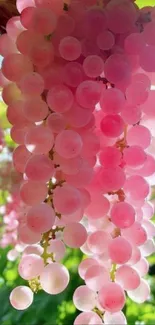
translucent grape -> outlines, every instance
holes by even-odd
[[[102,286],[106,283],[110,282],[109,272],[108,271],[104,266],[99,265],[95,264],[97,265],[93,265],[88,268],[85,275],[85,282],[88,287],[94,291],[99,291]]]
[[[109,256],[111,259],[113,263],[119,264],[123,264],[127,262],[128,262],[131,257],[132,253],[132,247],[129,241],[122,237],[116,237],[118,238],[114,238],[109,244],[108,248],[109,252]]]
[[[107,115],[102,119],[100,127],[101,127],[101,130],[105,136],[114,138],[120,136],[123,132],[124,127],[124,123],[122,119],[119,115]]]
[[[65,226],[65,228],[63,232],[63,238],[66,245],[73,248],[77,248],[82,246],[86,241],[87,237],[87,232],[84,226],[79,223],[73,222],[71,222]]]
[[[28,160],[31,156],[31,154],[26,148],[24,145],[21,145],[16,148],[15,149],[13,153],[13,163],[16,170],[22,173],[24,172],[26,164]]]
[[[20,189],[20,196],[23,202],[28,205],[31,206],[38,204],[42,202],[46,199],[47,193],[48,192],[47,187],[45,183],[38,182],[34,182],[29,180],[22,185]]]
[[[29,58],[21,54],[17,53],[14,53],[7,55],[6,59],[5,57],[2,63],[2,71],[5,77],[11,81],[17,82],[29,72],[31,72],[33,71],[33,67],[32,63],[29,59]]]
[[[116,226],[117,227],[123,229],[121,228],[126,228],[131,227],[135,220],[135,211],[133,207],[129,204],[125,202],[120,202],[115,204],[114,204],[111,210],[111,220]]]
[[[73,104],[74,97],[71,91],[67,86],[63,85],[56,85],[56,86],[51,88],[48,93],[47,98],[47,103],[51,110],[53,110],[58,113],[63,113],[70,109]]]
[[[107,311],[104,314],[104,324],[110,325],[111,324],[115,325],[116,323],[122,325],[127,325],[127,321],[125,316],[122,311],[114,313],[111,313]]]
[[[30,208],[28,212],[26,217],[27,219],[27,224],[30,230],[34,231],[36,233],[42,233],[46,232],[50,230],[54,224],[55,220],[55,214],[53,208],[46,204],[47,203],[42,203]]]
[[[100,104],[102,109],[105,114],[116,114],[122,111],[123,107],[125,104],[125,97],[122,91],[116,88],[110,88],[103,91],[101,95]]]
[[[89,109],[94,109],[96,104],[99,102],[101,94],[101,88],[102,90],[100,83],[96,82],[97,81],[85,80],[87,81],[83,81],[77,88],[76,93],[76,98],[78,103],[83,107]]]
[[[94,265],[98,265],[98,261],[96,259],[92,258],[87,258],[83,260],[79,265],[78,270],[79,274],[82,279],[85,279],[86,271],[87,273],[88,268]]]
[[[61,57],[68,61],[73,61],[77,59],[78,59],[81,54],[81,44],[78,39],[75,38],[71,36],[67,36],[60,41],[59,50]]]
[[[102,74],[104,67],[104,63],[102,59],[102,58],[96,55],[90,55],[92,56],[87,56],[84,61],[83,64],[83,68],[86,75],[91,78],[95,78]]]
[[[119,284],[112,282],[114,283],[109,283],[102,286],[102,288],[99,292],[99,301],[101,305],[105,310],[113,313],[116,312],[120,311],[123,307],[125,303],[125,295],[123,290]]]
[[[93,324],[99,325],[102,324],[102,320],[101,319],[95,312],[91,311],[89,312],[84,312],[77,316],[74,322],[74,325],[84,325],[82,324],[88,325],[92,323]]]
[[[27,74],[20,80],[19,87],[20,89],[24,94],[32,96],[37,95],[41,95],[44,89],[44,81],[43,79],[38,73],[34,72],[32,73]]]
[[[34,154],[45,154],[49,152],[52,148],[54,144],[54,137],[52,132],[51,129],[45,126],[41,125],[37,126],[29,128],[29,129],[25,136],[25,145],[28,151],[29,151]]]
[[[53,263],[46,266],[45,267],[40,277],[40,282],[43,290],[48,293],[52,295],[58,294],[65,290],[69,282],[69,273],[66,267],[58,263]]]
[[[141,279],[141,282],[139,286],[134,290],[129,291],[127,292],[129,297],[135,302],[138,303],[143,303],[149,298],[150,294],[150,288],[147,282],[145,281],[147,280]]]
[[[140,277],[138,273],[135,269],[130,266],[126,265],[121,265],[116,271],[115,278],[117,283],[118,283],[122,286],[124,290],[133,290],[137,288],[140,284]]]
[[[56,211],[62,214],[69,214],[73,213],[80,208],[81,204],[81,199],[80,192],[74,187],[68,184],[65,184],[61,187],[57,187],[54,191],[53,196],[53,200]]]
[[[54,260],[57,262],[58,262],[64,257],[66,250],[64,243],[61,240],[57,239],[53,239],[49,241],[49,245],[47,250],[49,254],[52,253],[53,255]]]
[[[18,269],[19,274],[22,278],[26,280],[30,280],[39,276],[42,272],[44,268],[44,263],[43,259],[39,256],[34,254],[29,254],[31,255],[27,255],[23,256],[19,264]]]
[[[15,288],[14,288],[11,293],[10,296],[10,302],[13,307],[18,310],[24,310],[26,309],[32,304],[33,300],[33,294],[32,290],[28,287],[24,286],[19,286]]]
[[[87,241],[88,246],[91,252],[95,254],[99,255],[105,252],[107,249],[111,241],[111,235],[102,230],[99,230],[89,235]]]
[[[42,97],[37,96],[36,98],[32,97],[26,98],[23,102],[23,108],[22,106],[23,112],[24,114],[27,119],[32,122],[37,122],[41,121],[46,118],[46,117],[48,114],[48,107],[46,103],[40,98]]]
[[[55,143],[55,149],[58,154],[63,157],[68,159],[76,157],[80,152],[82,148],[82,140],[79,134],[76,132],[72,130],[64,130],[56,136]]]
[[[87,312],[92,310],[96,304],[96,293],[95,293],[85,285],[81,285],[83,286],[79,286],[75,291],[73,297],[73,302],[75,306],[78,310]]]
[[[53,175],[54,171],[54,167],[52,162],[47,156],[43,155],[34,155],[28,160],[25,169],[25,173],[29,180],[36,181],[47,182]]]

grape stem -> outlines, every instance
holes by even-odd
[[[110,277],[113,283],[115,280],[115,275],[117,266],[118,265],[114,263],[113,262],[112,267],[110,274]]]

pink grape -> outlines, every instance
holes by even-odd
[[[2,34],[0,40],[0,55],[4,57],[11,53],[16,53],[17,51],[17,50],[16,46],[11,38],[6,34]]]
[[[58,113],[53,113],[49,115],[47,119],[47,125],[51,130],[54,133],[59,133],[65,129],[66,123],[64,116]]]
[[[10,123],[14,125],[17,124],[24,123],[28,122],[28,121],[24,115],[22,111],[22,106],[23,102],[20,100],[16,100],[18,101],[14,101],[11,105],[8,106],[7,111],[7,117]]]
[[[53,239],[49,241],[49,244],[48,249],[47,249],[49,254],[52,253],[53,255],[54,260],[57,262],[58,262],[64,257],[66,250],[64,243],[61,240],[57,239]]]
[[[93,324],[99,325],[102,324],[102,320],[101,319],[95,312],[91,311],[89,312],[84,312],[77,316],[74,322],[74,325],[84,325],[82,324],[89,325],[91,321],[92,325]]]
[[[62,187],[58,187],[54,190],[53,197],[53,201],[56,211],[57,211],[62,214],[70,214],[76,212],[80,207],[81,203],[81,199],[80,192],[74,187],[68,184],[64,184]]]
[[[154,36],[154,32],[155,24],[153,20],[152,22],[150,22],[146,25],[145,26],[143,33],[142,32],[143,37],[147,44],[151,45],[155,45]]]
[[[25,169],[25,173],[29,180],[33,181],[37,181],[46,182],[53,176],[54,171],[54,167],[52,162],[47,156],[43,155],[34,155],[28,160]]]
[[[44,89],[44,81],[43,79],[38,73],[34,72],[32,73],[27,74],[20,80],[19,87],[23,94],[24,94],[32,96],[37,95],[41,95]]]
[[[25,120],[25,121],[22,122],[18,124],[16,124],[11,128],[11,132],[10,133],[13,140],[14,141],[19,144],[25,144],[25,136],[29,129],[29,128],[33,126],[34,125],[30,122]]]
[[[17,6],[17,8],[20,14],[26,7],[30,7],[35,6],[35,4],[34,0],[26,0],[26,2],[23,0],[17,0],[16,4]]]
[[[99,292],[99,301],[102,307],[107,311],[112,312],[116,312],[120,311],[123,307],[125,303],[125,295],[123,290],[119,284],[115,283],[110,283],[103,285],[101,290]]]
[[[23,202],[28,205],[31,206],[38,204],[42,202],[46,199],[47,193],[47,187],[45,183],[29,181],[27,181],[21,186],[20,191],[20,196]]]
[[[138,145],[144,149],[145,149],[150,145],[151,139],[151,134],[149,130],[145,127],[141,125],[136,125],[129,130],[127,134],[127,139],[128,145]]]
[[[28,160],[31,156],[31,154],[26,148],[24,145],[20,145],[16,148],[15,149],[13,153],[13,162],[14,166],[18,172],[23,173],[25,169],[26,164]]]
[[[122,311],[114,313],[111,313],[107,311],[104,314],[104,324],[110,325],[111,324],[117,324],[115,323],[122,325],[127,325],[127,321],[125,316]]]
[[[138,175],[132,175],[134,176],[130,176],[126,181],[124,185],[124,189],[125,193],[127,193],[131,199],[135,200],[139,200],[144,199],[148,196],[149,192],[149,185],[144,178]]]
[[[76,93],[76,97],[78,104],[85,108],[90,109],[94,109],[96,104],[99,102],[101,94],[101,90],[102,90],[100,83],[90,80],[85,80],[87,81],[83,81],[77,88]]]
[[[47,95],[47,103],[50,109],[53,110],[58,113],[63,113],[67,111],[72,107],[74,98],[72,93],[70,89],[67,86],[63,85],[56,85],[50,89]]]
[[[122,232],[123,236],[127,239],[134,245],[140,246],[140,245],[144,244],[147,239],[147,233],[144,227],[143,228],[139,222],[134,222],[132,226],[128,228],[124,229],[123,230]]]
[[[7,22],[6,27],[6,31],[9,37],[14,41],[16,41],[16,40],[18,36],[24,29],[24,28],[21,23],[20,21],[20,17],[18,16],[13,16],[15,17],[11,17]]]
[[[130,67],[127,60],[125,60],[123,55],[121,54],[112,54],[106,61],[104,66],[104,70],[105,76],[109,82],[110,82],[117,85],[120,82],[125,82],[129,80],[130,80],[131,72]]]
[[[101,127],[101,130],[105,136],[114,138],[120,136],[123,132],[124,127],[124,123],[122,119],[119,115],[107,115],[102,119],[100,127]]]
[[[66,36],[68,37],[64,37],[60,42],[59,46],[59,50],[61,57],[68,61],[73,61],[77,59],[78,59],[81,54],[81,45],[79,41],[79,40],[71,36]]]
[[[84,80],[84,75],[83,68],[81,64],[77,62],[70,62],[66,64],[63,69],[63,80],[66,85],[72,87],[76,88],[81,82],[82,84],[83,78]]]
[[[140,246],[140,248],[142,255],[146,257],[152,255],[155,251],[155,244],[154,240],[150,239],[148,239],[144,244]]]
[[[120,150],[115,147],[112,147],[108,146],[110,147],[105,147],[100,151],[99,156],[99,160],[101,165],[103,165],[103,166],[108,168],[109,167],[114,167],[120,165],[122,156]]]
[[[81,285],[83,286],[79,286],[75,291],[73,297],[73,302],[76,308],[81,311],[86,311],[84,312],[90,311],[95,307],[96,303],[96,293],[91,290],[90,288],[85,285]]]
[[[86,241],[87,237],[87,232],[84,226],[79,223],[73,222],[71,222],[65,226],[65,228],[63,232],[63,238],[66,245],[73,248],[77,248],[82,246]]]
[[[125,97],[122,91],[116,88],[110,88],[102,91],[100,102],[101,108],[105,114],[116,114],[121,112],[125,103]]]
[[[29,228],[31,230],[37,233],[42,233],[50,230],[54,224],[55,218],[55,214],[53,208],[48,205],[44,203],[41,203],[30,208],[28,212],[26,217],[27,219],[27,225]]]
[[[82,279],[85,279],[86,271],[87,273],[88,268],[94,265],[98,265],[98,261],[96,259],[92,258],[87,258],[85,259],[79,264],[78,271],[79,274]]]
[[[31,255],[27,255],[23,256],[19,264],[18,269],[19,274],[22,278],[26,280],[30,280],[39,276],[42,272],[44,268],[44,264],[43,260],[40,256],[33,254],[29,254]]]
[[[26,309],[32,304],[33,300],[33,293],[31,289],[29,287],[25,286],[19,286],[15,288],[14,288],[11,293],[10,296],[10,302],[13,307],[18,310],[24,310]]]
[[[68,159],[76,157],[80,152],[82,148],[82,144],[83,146],[82,140],[80,136],[76,131],[70,130],[64,130],[56,136],[55,143],[55,149],[58,154],[63,157]]]
[[[130,243],[126,238],[122,237],[116,237],[118,238],[114,238],[109,244],[108,248],[109,252],[109,256],[111,259],[113,263],[119,264],[123,264],[127,262],[128,262],[131,257],[132,253],[132,247]]]
[[[144,219],[148,219],[152,218],[152,217],[154,213],[154,207],[152,203],[150,202],[145,202],[143,206],[142,205],[142,209],[144,214]]]
[[[54,144],[54,137],[52,132],[51,129],[45,126],[41,125],[40,125],[38,126],[37,126],[29,128],[29,129],[25,136],[25,145],[27,149],[27,150],[34,154],[47,154],[52,148]]]
[[[92,290],[95,291],[99,291],[101,287],[102,287],[104,283],[106,283],[110,282],[109,272],[108,271],[104,266],[98,265],[91,265],[87,270],[85,276],[85,282],[88,287]]]
[[[131,104],[127,103],[124,107],[124,108],[121,112],[121,116],[125,123],[131,125],[138,123],[140,121],[142,112],[141,113],[141,108],[142,107]]]
[[[41,234],[35,232],[31,230],[26,226],[28,225],[23,225],[23,226],[21,225],[18,229],[18,234],[19,240],[25,244],[35,244],[41,241]]]
[[[52,62],[53,62],[54,58],[54,49],[52,45],[53,44],[51,44],[45,40],[42,40],[40,43],[38,39],[38,42],[34,43],[32,48],[30,50],[29,56],[34,65],[38,67],[39,68],[43,68],[47,66]]]
[[[111,220],[116,226],[117,227],[123,229],[121,228],[126,228],[131,227],[135,220],[135,211],[133,207],[129,204],[125,202],[120,202],[115,204],[114,204],[111,210]]]
[[[126,37],[124,44],[125,51],[129,54],[134,55],[139,55],[144,48],[145,46],[145,42],[143,37],[141,33],[132,33]]]
[[[123,153],[123,157],[125,162],[128,166],[135,167],[142,165],[145,163],[147,157],[146,154],[143,149],[139,146],[130,146],[129,148],[125,148]]]
[[[84,71],[87,76],[91,78],[95,78],[102,74],[104,67],[104,63],[100,56],[95,55],[91,55],[89,56],[88,56],[84,59],[83,66]]]
[[[147,72],[155,72],[155,59],[153,55],[153,51],[155,50],[155,46],[153,45],[148,45],[144,47],[143,51],[141,51],[140,56],[139,65],[140,63],[141,68]]]
[[[61,13],[62,15],[63,9],[63,1],[61,0],[51,0],[50,2],[47,0],[34,0],[35,2],[36,7],[43,8],[51,9],[55,14],[59,16]]]
[[[46,117],[48,114],[48,107],[46,103],[41,99],[42,98],[38,96],[34,98],[32,97],[27,98],[24,100],[22,109],[25,116],[29,121],[34,122],[39,122],[46,118]]]
[[[147,258],[142,257],[134,266],[134,267],[142,278],[144,276],[147,274],[149,270],[149,264],[147,260],[145,259]]]
[[[110,234],[107,233],[103,230],[99,230],[89,235],[87,240],[88,246],[90,250],[93,253],[99,255],[105,252],[107,249],[110,243],[112,238],[111,238]]]
[[[26,246],[26,247],[23,252],[22,256],[33,254],[41,256],[43,253],[43,249],[39,244],[37,245],[30,245]]]
[[[8,83],[10,84],[6,84],[3,89],[2,94],[2,98],[4,102],[8,105],[11,105],[13,102],[14,101],[20,100],[21,98],[21,93],[19,89],[15,83]]]
[[[61,170],[66,174],[71,175],[76,175],[81,168],[82,168],[83,164],[83,160],[81,156],[73,157],[75,158],[66,159],[62,157],[57,154],[55,154],[54,157],[54,162],[58,165],[59,165]]]
[[[122,168],[118,167],[109,168],[103,168],[99,176],[99,182],[101,185],[102,190],[103,188],[104,193],[110,192],[112,191],[116,191],[120,189],[120,188],[124,186],[125,180],[125,174]]]
[[[147,233],[148,238],[151,238],[155,236],[155,227],[154,223],[149,220],[143,220],[142,223],[142,225],[145,229]]]
[[[86,128],[88,124],[91,120],[92,116],[93,116],[91,111],[89,110],[87,110],[79,105],[75,102],[74,101],[73,105],[69,111],[65,112],[64,117],[67,121],[70,126],[74,128],[81,128],[86,126]]]
[[[134,290],[129,291],[127,292],[130,299],[131,298],[134,302],[139,303],[143,303],[149,298],[150,294],[150,288],[147,282],[145,281],[147,280],[141,279],[141,282],[139,286]]]
[[[101,195],[92,195],[91,202],[86,209],[85,212],[89,220],[90,219],[98,219],[106,215],[108,212],[110,208],[110,206],[109,202],[107,198]]]
[[[114,34],[107,30],[104,31],[100,32],[97,37],[97,43],[98,47],[102,50],[109,50],[113,47],[115,43],[115,39]]]
[[[137,288],[140,284],[140,277],[138,273],[135,269],[130,266],[126,265],[121,265],[116,271],[115,278],[117,283],[119,283],[124,289],[125,290],[133,290]]]
[[[16,82],[20,81],[20,80],[26,73],[31,72],[33,71],[33,67],[32,63],[29,59],[29,58],[24,56],[24,55],[17,53],[14,53],[7,55],[6,59],[5,57],[2,63],[2,71],[5,77],[11,81]]]
[[[64,291],[66,288],[69,282],[69,273],[66,267],[58,263],[53,263],[46,266],[40,276],[40,282],[43,290],[48,293],[52,295],[58,294]]]
[[[141,252],[139,248],[140,247],[134,246],[132,248],[132,254],[130,259],[127,264],[132,265],[136,264],[141,258]]]

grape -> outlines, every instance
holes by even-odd
[[[94,109],[96,104],[99,102],[101,94],[101,86],[98,82],[89,80],[85,80],[87,81],[83,81],[77,88],[76,93],[76,97],[78,104],[85,108],[90,109]]]
[[[54,171],[54,167],[52,162],[47,156],[43,155],[34,155],[28,160],[25,169],[25,173],[28,179],[33,181],[37,181],[46,182],[53,176]]]
[[[11,105],[8,106],[7,111],[7,117],[10,123],[14,125],[17,124],[21,124],[19,123],[23,124],[27,122],[28,122],[28,121],[24,115],[22,111],[22,103],[24,103],[20,100],[16,100],[18,101],[14,101]]]
[[[123,229],[121,228],[126,228],[131,227],[135,220],[135,212],[132,206],[129,204],[125,202],[120,202],[115,204],[114,204],[111,210],[111,220],[117,227]]]
[[[105,168],[101,169],[101,171],[99,177],[99,182],[101,185],[102,190],[106,193],[113,191],[117,191],[118,190],[122,187],[124,186],[125,182],[125,174],[122,168],[118,167],[113,167],[115,168],[110,167],[112,168]]]
[[[34,96],[35,95],[41,95],[44,89],[44,81],[43,79],[38,73],[34,72],[32,73],[26,74],[20,81],[19,86],[21,91],[26,95]]]
[[[20,21],[20,17],[18,16],[13,16],[15,17],[11,17],[7,22],[6,27],[6,31],[9,37],[15,42],[18,36],[24,29],[24,28],[21,23]]]
[[[18,171],[22,173],[24,172],[26,164],[29,158],[31,157],[31,153],[28,151],[24,145],[20,145],[14,150],[13,155],[13,162],[14,166],[16,169]]]
[[[121,265],[117,270],[115,276],[116,282],[120,284],[124,289],[125,290],[133,290],[137,288],[140,284],[140,277],[138,273],[135,269],[130,266],[126,265]]]
[[[56,85],[56,86],[51,88],[48,93],[47,98],[47,103],[51,110],[53,110],[58,113],[63,113],[70,109],[72,107],[74,98],[72,93],[70,89],[67,86],[63,85]]]
[[[147,260],[146,259],[142,257],[134,266],[134,267],[142,278],[144,276],[148,273],[149,268],[149,264]]]
[[[155,244],[153,240],[152,239],[148,239],[144,244],[140,246],[140,249],[142,253],[142,255],[146,257],[152,255],[155,251]]]
[[[123,236],[129,240],[132,244],[139,246],[143,244],[144,244],[147,239],[147,233],[144,227],[143,228],[139,222],[134,222],[132,226],[128,228],[122,230]]]
[[[106,197],[105,197],[101,195],[92,195],[91,199],[91,203],[90,203],[85,211],[86,215],[87,215],[88,219],[99,219],[108,213],[110,206],[109,202]]]
[[[139,55],[143,50],[145,46],[145,42],[143,37],[142,34],[138,33],[132,33],[126,37],[124,45],[125,50],[128,54],[135,55]]]
[[[50,240],[49,243],[48,249],[48,253],[52,253],[55,261],[58,262],[64,257],[66,250],[64,243],[61,240],[57,239],[52,239],[54,240]]]
[[[77,189],[70,185],[66,184],[65,183],[62,187],[58,187],[54,190],[53,199],[54,204],[56,211],[57,211],[62,214],[70,214],[75,212],[80,208],[81,204],[81,198],[80,193]]]
[[[0,55],[4,57],[11,53],[16,53],[17,51],[17,49],[14,43],[11,39],[7,34],[3,34],[2,36],[1,34],[0,41]]]
[[[105,252],[107,248],[110,243],[111,239],[111,236],[107,233],[105,231],[99,230],[89,235],[87,240],[88,246],[90,250],[93,253],[99,255]]]
[[[101,287],[102,287],[104,283],[110,282],[110,279],[108,271],[104,266],[98,265],[91,265],[87,270],[85,276],[85,281],[87,286],[94,291],[99,291]]]
[[[40,125],[38,126],[37,126],[29,128],[29,129],[25,136],[25,145],[28,151],[29,151],[34,154],[47,154],[52,148],[54,144],[54,137],[52,132],[51,129],[45,126]]]
[[[18,310],[24,310],[26,309],[32,304],[33,300],[33,293],[29,287],[23,286],[19,286],[15,288],[14,288],[11,293],[10,296],[10,302],[13,307]]]
[[[41,256],[43,252],[43,248],[39,245],[30,245],[26,246],[26,247],[23,252],[23,255],[22,256],[33,254]]]
[[[40,276],[40,282],[43,290],[48,293],[52,295],[58,294],[65,290],[69,282],[69,275],[68,271],[66,267],[58,263],[53,263],[46,266]]]
[[[121,116],[125,123],[131,125],[135,124],[139,122],[141,118],[141,107],[139,106],[127,103],[124,107],[122,111],[121,112]]]
[[[145,179],[142,177],[138,175],[132,175],[134,176],[130,176],[126,181],[124,185],[124,191],[129,195],[131,199],[135,200],[139,200],[144,199],[148,196],[149,192],[149,186]]]
[[[119,136],[123,133],[124,123],[122,119],[119,115],[108,115],[104,117],[101,122],[101,130],[105,136],[114,138]]]
[[[139,286],[134,290],[129,291],[127,292],[129,297],[135,302],[138,303],[144,303],[144,301],[148,299],[150,295],[150,289],[148,283],[145,281],[147,280],[141,279],[141,282]]]
[[[125,97],[122,91],[116,88],[110,88],[105,90],[104,90],[101,95],[100,104],[102,109],[105,114],[116,114],[121,112],[125,103]]]
[[[79,105],[75,102],[74,101],[73,105],[69,111],[65,112],[64,116],[67,120],[70,125],[74,128],[81,128],[86,126],[86,128],[88,124],[91,120],[92,116],[93,116],[91,111],[89,110],[87,110]]]
[[[26,280],[30,280],[39,276],[42,272],[44,268],[44,264],[43,260],[40,256],[33,254],[29,254],[31,255],[27,255],[23,256],[19,264],[18,269],[19,274],[22,278]]]
[[[88,268],[94,265],[98,265],[98,261],[95,259],[91,258],[87,258],[83,260],[79,265],[78,270],[79,274],[82,279],[85,279],[86,271],[87,273]]]
[[[11,105],[13,102],[14,101],[20,100],[21,98],[21,93],[19,89],[15,83],[8,83],[10,84],[6,84],[3,89],[2,94],[2,98],[4,102],[8,105]]]
[[[27,244],[35,244],[41,241],[41,234],[35,232],[25,225],[19,227],[18,232],[19,239],[22,243]]]
[[[19,82],[21,78],[29,72],[32,72],[33,70],[32,62],[28,59],[30,58],[24,56],[24,55],[17,53],[12,53],[8,55],[5,57],[2,63],[2,71],[5,77],[11,81],[15,82]]]
[[[19,124],[15,124],[11,129],[11,136],[13,140],[14,141],[19,144],[25,144],[25,136],[29,129],[29,128],[33,126],[34,125],[30,122],[25,120],[26,121],[24,121]]]
[[[54,159],[55,163],[58,164],[63,172],[69,175],[76,175],[81,168],[82,168],[83,164],[83,160],[81,156],[73,157],[75,158],[66,159],[62,157],[57,154],[55,154]]]
[[[118,238],[114,238],[109,244],[108,248],[109,252],[109,256],[111,259],[113,263],[119,264],[123,264],[127,262],[128,262],[131,257],[132,253],[132,247],[129,241],[122,237],[116,237]]]
[[[85,228],[84,226],[80,224],[75,222],[71,222],[65,226],[65,228],[63,232],[63,239],[66,245],[73,248],[77,248],[82,246],[86,241],[87,237],[87,233]]]
[[[99,325],[102,324],[102,321],[100,317],[94,312],[90,311],[91,312],[84,312],[77,316],[74,322],[74,325],[84,325],[82,324],[88,325],[92,323],[93,324]]]
[[[103,61],[99,56],[95,55],[89,55],[91,56],[87,56],[84,60],[83,64],[83,68],[85,73],[88,77],[93,78],[97,77],[102,74],[104,66],[104,62]]]
[[[33,97],[29,97],[24,100],[22,107],[23,112],[25,116],[29,121],[34,122],[39,122],[43,120],[48,114],[48,107],[46,103],[38,96],[34,98]]]
[[[26,217],[27,219],[27,224],[30,230],[31,230],[37,233],[42,233],[46,232],[50,230],[54,224],[55,218],[55,214],[53,208],[48,205],[44,203],[36,205],[35,206],[30,208],[28,212]]]
[[[115,43],[115,39],[114,34],[107,30],[105,31],[100,32],[100,34],[98,34],[97,39],[97,43],[98,47],[102,50],[109,50],[113,47]]]
[[[121,157],[122,159],[121,152],[116,147],[112,147],[108,146],[110,147],[105,147],[101,150],[99,154],[99,158],[100,164],[107,168],[109,167],[113,167],[118,166],[121,162]]]
[[[81,64],[77,62],[70,62],[66,64],[65,65],[63,69],[63,80],[66,85],[72,87],[76,88],[82,82],[84,78],[84,74],[83,69]]]
[[[47,187],[45,183],[29,181],[25,181],[27,182],[23,183],[20,189],[20,196],[23,202],[28,205],[31,206],[36,205],[42,202],[46,199],[47,193]]]
[[[81,45],[79,41],[75,38],[71,36],[66,36],[68,37],[64,37],[60,42],[59,46],[59,50],[61,57],[65,59],[65,60],[72,61],[76,60],[81,54]]]
[[[105,76],[109,82],[110,82],[117,85],[117,83],[121,82],[125,83],[124,82],[128,81],[131,75],[131,72],[130,67],[127,60],[125,60],[123,55],[121,54],[113,54],[106,60],[105,64],[104,69]]]
[[[76,157],[80,152],[82,148],[83,142],[82,144],[82,140],[79,134],[76,132],[72,130],[64,130],[56,136],[55,143],[55,149],[58,154],[63,157],[68,159]]]
[[[47,125],[51,130],[54,133],[59,133],[64,130],[66,125],[66,120],[65,122],[64,116],[58,113],[53,113],[49,115],[47,119]]]
[[[75,290],[73,297],[73,302],[75,306],[78,310],[85,311],[85,312],[90,311],[95,307],[96,303],[96,293],[94,292],[85,285],[83,285],[79,287]]]
[[[101,305],[105,310],[113,313],[116,312],[120,311],[123,307],[125,303],[125,295],[123,290],[119,284],[115,283],[110,283],[103,285],[101,290],[99,292],[99,301]]]
[[[117,321],[117,324],[123,325],[127,325],[127,321],[125,316],[122,311],[114,313],[111,313],[107,311],[104,314],[104,324],[110,325],[111,324],[115,325]]]

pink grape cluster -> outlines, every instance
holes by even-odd
[[[73,325],[92,324],[126,324],[127,322],[122,310],[125,304],[126,294],[137,303],[141,303],[148,299],[150,294],[149,284],[143,278],[148,270],[147,256],[151,255],[155,250],[153,238],[155,234],[155,226],[150,220],[154,212],[153,207],[149,201],[151,197],[150,186],[154,184],[155,166],[154,152],[155,134],[152,122],[155,118],[155,92],[152,88],[155,74],[155,9],[150,7],[139,9],[133,0],[113,0],[109,1],[85,0],[72,0],[64,4],[62,0],[17,0],[17,8],[20,15],[9,20],[6,27],[6,33],[0,37],[0,53],[3,57],[0,81],[3,87],[2,98],[8,106],[7,111],[8,121],[12,124],[11,137],[18,145],[13,154],[13,162],[17,171],[23,174],[23,182],[20,189],[20,197],[26,207],[18,227],[18,240],[27,245],[23,252],[19,266],[19,275],[29,282],[29,287],[21,286],[14,289],[10,296],[11,304],[17,309],[22,310],[28,308],[33,300],[33,293],[41,289],[52,295],[61,293],[69,284],[69,272],[61,262],[65,254],[66,247],[79,248],[88,256],[79,266],[79,275],[86,283],[75,290],[73,298],[74,304],[82,312],[76,319]]]

